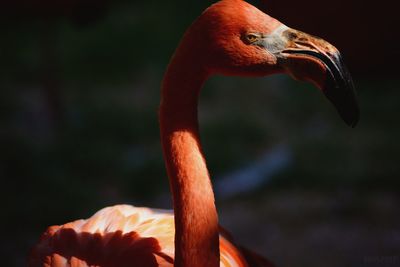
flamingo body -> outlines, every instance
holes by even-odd
[[[317,86],[335,106],[340,115],[348,125],[354,127],[360,116],[355,96],[353,83],[337,49],[324,40],[290,28],[242,0],[222,0],[211,6],[192,24],[183,37],[168,66],[162,84],[162,94],[159,112],[162,147],[173,199],[174,213],[122,205],[103,209],[87,220],[79,220],[60,226],[49,227],[34,250],[29,262],[31,267],[97,266],[102,267],[145,267],[166,266],[185,267],[272,266],[269,262],[255,254],[235,247],[232,242],[221,234],[212,186],[202,149],[200,139],[197,111],[199,93],[205,81],[211,76],[216,74],[242,76],[265,76],[277,73],[287,73],[297,79],[311,82]]]
[[[174,260],[174,237],[175,233],[173,212],[166,210],[158,210],[127,205],[117,205],[101,209],[87,220],[78,220],[59,226],[53,226],[49,227],[33,250],[29,264],[32,267],[36,266],[55,267],[87,267],[91,266],[114,267],[134,266],[139,267],[173,266]],[[243,267],[248,266],[241,252],[224,236],[220,234],[220,267]]]

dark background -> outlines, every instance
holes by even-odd
[[[217,194],[217,201],[221,222],[241,243],[268,257],[279,266],[400,266],[399,165],[399,103],[399,18],[393,3],[387,0],[371,2],[338,0],[329,2],[312,0],[294,1],[250,1],[288,26],[325,38],[341,50],[356,83],[361,110],[361,121],[355,129],[348,128],[320,93],[310,85],[294,81],[283,75],[258,79],[215,77],[208,82],[203,90],[200,103],[200,121],[203,144]],[[0,2],[0,157],[2,233],[1,252],[2,266],[24,266],[29,250],[47,226],[87,217],[103,206],[120,203],[166,208],[171,205],[159,141],[157,114],[161,78],[168,61],[185,29],[212,1],[90,1],[18,1]]]

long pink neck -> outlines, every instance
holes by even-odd
[[[184,60],[179,60],[180,56],[175,56],[168,69],[163,82],[160,116],[161,136],[165,160],[173,198],[175,221],[175,266],[182,267],[219,267],[219,245],[218,220],[213,192],[204,158],[202,153],[199,135],[197,113],[198,93],[207,75]]]

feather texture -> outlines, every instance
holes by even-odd
[[[118,205],[102,209],[86,220],[78,220],[59,226],[53,226],[49,227],[33,250],[29,263],[29,267],[84,267],[88,266],[115,267],[133,266],[140,267],[173,266],[174,258],[174,217],[172,211],[144,208],[127,205]],[[241,252],[224,236],[220,234],[220,267],[248,267]]]

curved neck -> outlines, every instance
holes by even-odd
[[[215,267],[219,266],[219,246],[218,219],[215,205],[214,196],[200,142],[197,114],[198,93],[207,76],[204,72],[195,69],[192,64],[185,64],[175,56],[170,65],[164,78],[162,90],[162,99],[160,109],[160,121],[162,145],[173,198],[175,221],[175,261],[174,266],[185,267]]]

